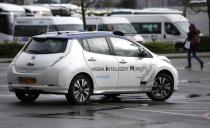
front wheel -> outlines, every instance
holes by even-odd
[[[27,92],[15,92],[16,96],[21,102],[26,103],[31,103],[35,101],[39,96],[39,93],[33,92],[29,92],[31,91]]]
[[[87,77],[84,75],[78,75],[80,76],[76,76],[72,81],[70,85],[69,91],[67,95],[66,93],[66,97],[69,102],[75,104],[85,104],[90,98],[92,87],[91,82],[88,77]]]
[[[168,99],[172,94],[174,90],[174,83],[172,79],[169,75],[162,73],[160,74],[158,74],[155,79],[154,82],[152,89],[152,91],[147,93],[147,96],[153,100],[156,101],[163,101]]]

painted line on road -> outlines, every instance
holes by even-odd
[[[0,85],[0,87],[8,87],[8,85]]]
[[[203,117],[199,114],[186,114],[171,112],[164,111],[154,110],[149,110],[141,109],[129,108],[125,108],[123,109],[129,110],[140,111],[154,113],[160,113],[165,114],[176,115],[181,116],[194,117],[202,118]]]
[[[191,72],[189,71],[194,71],[207,72],[205,69],[205,66],[203,70],[200,69],[200,67],[194,67],[190,70],[187,69],[183,67],[178,67],[175,69],[180,70],[185,70]]]
[[[182,109],[184,110],[163,110],[167,112],[171,112],[175,111],[173,112],[184,111],[188,112],[192,111],[203,112],[207,111],[206,112],[210,111],[210,109],[206,109],[198,110],[196,109],[192,110],[194,109],[191,110],[187,109],[189,110],[184,109],[186,110]]]
[[[204,117],[200,114],[185,114],[181,113],[169,112],[165,111],[153,110],[137,109],[133,108],[123,108],[122,106],[122,109],[136,111],[148,112],[153,113],[158,113],[167,114],[180,116],[195,117],[199,118],[203,118]],[[100,105],[110,107],[117,107],[113,105],[109,105],[105,104],[107,105],[96,103],[93,104]]]
[[[210,120],[210,112],[206,113],[201,116]]]
[[[206,82],[210,82],[210,79],[204,79],[196,80],[192,80],[182,79],[184,80],[179,80],[180,83],[195,83]],[[209,87],[209,86],[208,85],[208,87]]]

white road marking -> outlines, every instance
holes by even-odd
[[[200,117],[198,118],[203,117],[199,114],[185,114],[181,113],[169,112],[165,111],[153,110],[137,109],[133,108],[125,108],[123,109],[129,110],[140,111],[154,113],[160,113],[165,114],[176,115],[181,116],[194,117]]]
[[[0,85],[0,87],[8,87],[8,85]]]
[[[175,69],[180,70],[185,70],[190,72],[191,71],[196,71],[207,72],[205,69],[205,65],[203,70],[200,69],[200,67],[193,67],[191,68],[193,69],[189,70],[183,67],[178,67]]]
[[[210,62],[208,62],[203,65],[210,65]]]
[[[205,112],[206,110],[206,112],[210,111],[210,109],[201,109],[203,110],[191,109],[192,110],[186,109],[188,110],[165,110],[163,111],[170,112],[174,112],[172,111],[176,112],[183,111],[190,112],[191,111],[195,111],[200,112],[198,111],[202,112]]]
[[[201,114],[187,114],[172,112],[167,112],[172,110],[163,111],[157,110],[147,110],[143,109],[129,108],[123,108],[122,106],[122,109],[136,111],[140,111],[154,113],[159,113],[172,115],[183,116],[192,117],[203,118],[203,115]],[[95,103],[93,104],[100,105],[110,107],[116,107],[118,106],[103,104]],[[205,110],[208,111],[210,110]],[[187,111],[189,111],[188,109]],[[192,109],[191,111],[193,111]]]

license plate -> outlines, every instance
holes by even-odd
[[[19,83],[22,84],[36,84],[37,82],[35,78],[19,78]]]

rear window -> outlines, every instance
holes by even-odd
[[[60,53],[64,53],[66,49],[67,43],[68,40],[66,39],[55,39],[43,38],[45,39],[41,38],[33,38],[30,42],[26,47],[24,50],[26,52],[32,54],[51,54]]]

